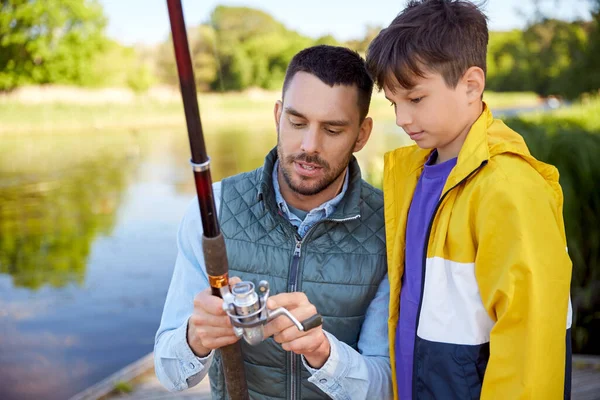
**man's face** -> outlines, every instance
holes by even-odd
[[[425,78],[417,78],[415,87],[409,90],[397,85],[392,89],[388,87],[384,87],[385,96],[394,106],[396,117],[396,124],[403,129],[418,146],[425,149],[451,149],[455,152],[453,147],[460,149],[460,142],[457,147],[453,145],[466,134],[465,128],[468,132],[470,114],[468,110],[469,101],[465,84],[461,81],[456,88],[452,89],[447,86],[442,76],[438,73],[426,73]]]
[[[277,147],[280,169],[286,185],[295,193],[305,196],[316,195],[337,181],[341,180],[353,152],[358,151],[363,147],[370,133],[371,121],[367,118],[361,125],[358,103],[358,89],[354,86],[345,86],[337,85],[330,87],[311,74],[299,71],[293,77],[284,95],[283,102],[276,102],[275,115],[278,134],[278,143]]]

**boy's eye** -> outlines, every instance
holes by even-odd
[[[418,104],[423,98],[424,97],[420,97],[416,98],[410,99],[411,102],[415,104]]]
[[[290,123],[293,128],[297,128],[298,129],[303,127],[305,125],[302,123],[295,123],[292,121],[290,121]]]

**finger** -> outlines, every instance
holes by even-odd
[[[203,327],[198,327],[197,332],[198,336],[202,339],[203,343],[207,339],[212,339],[220,337],[235,336],[233,328],[225,327],[201,326]]]
[[[268,309],[274,309],[280,307],[284,307],[291,310],[292,309],[301,306],[305,304],[310,304],[307,297],[304,293],[300,292],[293,292],[289,293],[281,293],[270,297],[267,302]]]
[[[289,351],[293,352],[297,354],[310,354],[316,351],[322,344],[322,340],[320,340],[320,336],[315,335],[315,332],[310,334],[306,334],[291,341],[282,343],[282,347],[285,351]]]
[[[235,276],[229,278],[229,285],[232,286],[233,286],[238,283],[242,282],[242,281],[239,277]]]
[[[266,338],[278,334],[291,326],[295,326],[290,319],[284,316],[280,316],[266,324],[264,328],[264,337]]]
[[[194,310],[203,310],[208,313],[214,315],[227,315],[223,309],[223,300],[216,296],[211,295],[210,288],[197,294],[194,299]]]
[[[232,326],[230,318],[227,316],[218,316],[210,314],[201,310],[196,312],[194,312],[190,318],[190,324],[197,328],[204,327],[204,326],[211,327],[231,328]]]
[[[288,329],[293,329],[299,332],[299,330],[296,326],[290,319],[285,316],[280,316],[268,323],[265,327],[265,337],[268,337],[272,335],[276,335]],[[313,304],[308,303],[302,307],[296,308],[289,312],[299,321],[303,321],[312,316],[316,314],[316,309]]]
[[[283,344],[283,343],[290,342],[304,336],[305,336],[313,332],[300,331],[295,325],[287,328],[274,335],[273,338],[276,342]]]
[[[202,345],[207,348],[212,349],[217,349],[237,342],[241,338],[239,338],[234,335],[235,336],[227,336],[215,338],[209,338],[207,342],[202,341]]]

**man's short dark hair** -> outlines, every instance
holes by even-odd
[[[356,86],[358,91],[358,103],[361,124],[368,113],[373,89],[373,81],[368,73],[364,59],[356,52],[344,47],[324,45],[319,45],[304,49],[295,55],[289,63],[284,80],[282,95],[283,97],[292,79],[298,71],[312,74],[324,83],[331,87],[335,85]]]
[[[393,20],[388,28],[383,29],[371,43],[367,52],[367,62],[368,70],[380,89],[385,86],[394,89],[394,77],[403,88],[411,89],[415,84],[415,78],[424,76],[427,71],[440,73],[448,87],[455,88],[464,73],[472,66],[480,67],[485,74],[488,37],[487,19],[477,5],[465,0],[412,0],[402,12]]]

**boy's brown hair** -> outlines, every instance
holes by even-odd
[[[424,76],[426,71],[436,72],[442,75],[448,87],[455,88],[461,78],[469,67],[478,66],[486,73],[486,61],[488,37],[487,19],[476,4],[463,0],[411,0],[406,7],[391,23],[389,27],[382,30],[369,46],[366,59],[368,68],[375,82],[380,89],[385,86],[393,89],[395,86],[394,77],[403,88],[411,89],[415,84],[415,78]]]

